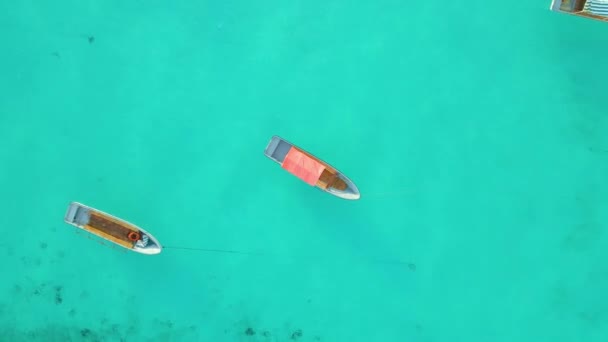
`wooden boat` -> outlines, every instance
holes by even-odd
[[[573,15],[604,21],[608,21],[608,0],[553,0],[550,9],[554,11],[571,14]]]
[[[344,199],[355,200],[360,199],[360,194],[358,189],[353,182],[340,172],[328,164],[318,158],[277,136],[273,136],[265,150],[265,155],[279,164],[286,170],[310,185],[315,186],[324,191]]]
[[[64,218],[65,222],[132,251],[144,254],[158,254],[162,251],[162,247],[158,241],[150,234],[146,231],[130,223],[95,209],[73,201],[69,206],[66,214]]]

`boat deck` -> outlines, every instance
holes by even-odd
[[[95,212],[90,212],[90,218],[88,223],[83,227],[93,233],[94,233],[102,236],[116,243],[128,248],[133,248],[134,242],[128,239],[128,234],[133,231],[137,232],[137,230],[131,228],[123,223]]]
[[[318,181],[317,182],[317,186],[323,189],[332,188],[343,191],[347,188],[347,184],[339,177],[337,175],[333,170],[326,168],[322,173]]]

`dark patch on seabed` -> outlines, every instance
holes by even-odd
[[[30,330],[19,330],[14,328],[9,324],[0,325],[0,341],[15,342],[40,342],[63,341],[88,341],[92,342],[111,341],[198,341],[196,327],[192,326],[175,329],[171,329],[163,328],[153,332],[145,331],[142,335],[137,323],[121,324],[109,323],[106,319],[100,328],[57,325],[52,325]]]
[[[599,196],[594,188],[578,195],[575,200],[573,209],[573,213],[581,218],[578,224],[573,224],[567,236],[563,239],[562,246],[564,249],[578,252],[583,252],[594,246],[603,233],[604,228],[599,219],[598,214],[601,210]]]
[[[0,303],[0,341],[20,342],[25,341],[117,341],[158,340],[172,341],[177,340],[199,340],[199,333],[196,326],[192,325],[185,327],[180,325],[172,320],[159,318],[155,319],[150,325],[158,327],[155,331],[141,331],[137,319],[132,319],[125,324],[112,323],[110,319],[104,317],[88,320],[94,322],[95,326],[50,325],[34,329],[16,329],[13,323],[6,319],[9,313],[7,303]],[[42,300],[51,305],[56,305],[59,312],[73,318],[79,316],[77,310],[71,305],[66,305],[65,296],[70,294],[63,285],[42,282],[29,278],[13,285],[11,293],[15,297],[21,297],[27,300],[35,299]],[[322,341],[321,336],[314,334],[305,334],[302,328],[292,328],[275,330],[266,328],[257,328],[242,320],[232,329],[226,329],[223,333],[234,336],[237,340],[274,342],[281,341]],[[87,292],[82,290],[73,295],[80,300],[85,300],[89,296]]]
[[[580,291],[576,289],[569,289],[566,283],[561,282],[552,291],[550,305],[552,313],[561,319],[571,320],[573,322],[577,321],[584,324],[586,331],[591,332],[602,331],[608,324],[608,312],[600,310],[607,307],[608,301],[604,300],[591,301],[587,303],[581,302],[578,297]],[[590,293],[601,293],[605,288],[608,283],[608,272],[605,272],[600,275],[602,279],[588,279],[588,283],[585,286]]]
[[[608,153],[608,149],[599,148],[595,147],[588,147],[588,149],[590,152],[599,153]]]
[[[53,289],[55,289],[55,304],[57,304],[58,305],[63,303],[63,297],[62,293],[63,287],[61,286],[57,286]]]
[[[290,338],[293,340],[297,340],[301,338],[303,335],[303,334],[301,329],[297,329],[292,333]]]
[[[256,341],[305,341],[304,336],[302,329],[294,329],[289,331],[283,336],[280,334],[273,334],[268,330],[261,330],[261,332],[256,331],[256,329],[252,327],[247,327],[242,333],[245,338],[245,340]],[[315,336],[310,336],[308,340],[317,341],[322,341],[321,337],[317,335],[313,335]],[[224,329],[224,334],[228,334],[230,332],[227,328],[225,331]]]

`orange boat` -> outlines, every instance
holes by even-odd
[[[150,234],[146,231],[130,223],[95,209],[73,201],[69,206],[64,219],[66,223],[70,224],[120,246],[138,253],[147,254],[158,254],[162,251],[162,247],[158,241]]]
[[[351,180],[343,174],[328,164],[318,158],[277,136],[273,136],[265,150],[265,155],[282,166],[282,168],[291,173],[310,185],[315,186],[324,191],[344,199],[355,200],[360,198],[359,190]]]

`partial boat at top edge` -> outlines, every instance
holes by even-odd
[[[360,193],[358,189],[352,181],[342,173],[323,161],[309,153],[281,138],[277,136],[273,136],[266,148],[264,152],[267,157],[281,165],[286,170],[312,186],[315,186],[326,192],[341,198],[351,200],[356,200],[360,198]]]
[[[571,14],[573,15],[604,21],[608,21],[608,0],[553,0],[550,9],[554,11]]]
[[[162,251],[162,247],[158,240],[145,230],[125,221],[103,212],[76,202],[71,202],[64,218],[65,222],[95,235],[108,241],[120,246],[138,253],[150,255],[154,254],[158,254]]]

